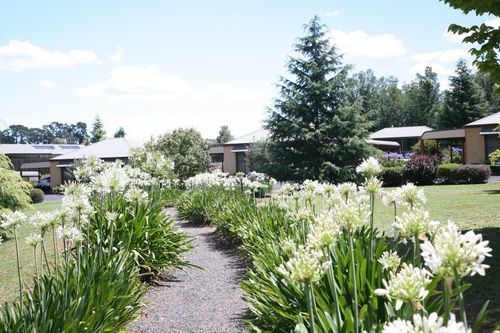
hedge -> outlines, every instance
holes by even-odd
[[[382,177],[383,185],[386,186],[399,186],[403,185],[404,181],[403,172],[404,169],[403,166],[395,166],[391,167],[385,167],[382,173]]]
[[[443,164],[438,167],[437,176],[441,180],[445,183],[452,184],[473,184],[486,182],[491,175],[491,171],[489,166],[480,164],[476,165],[463,165],[453,164]]]

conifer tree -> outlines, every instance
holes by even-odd
[[[443,111],[440,116],[440,124],[442,128],[461,128],[466,124],[481,118],[486,114],[489,106],[484,96],[484,93],[475,82],[471,71],[464,60],[459,60],[455,71],[456,75],[450,77],[450,88],[445,93]]]
[[[96,116],[91,133],[91,143],[95,143],[100,141],[106,138],[106,132],[105,132],[103,123],[100,117]]]
[[[305,27],[306,35],[298,40],[294,48],[298,56],[291,57],[288,63],[288,70],[292,78],[282,78],[279,87],[281,94],[277,97],[266,121],[266,127],[271,133],[269,144],[273,153],[273,175],[279,179],[295,180],[312,179],[322,179],[334,181],[343,181],[355,178],[355,167],[369,152],[370,148],[366,142],[367,136],[367,124],[360,112],[360,102],[348,103],[347,76],[350,68],[342,63],[342,60],[335,47],[330,44],[325,26],[321,25],[318,17],[314,17]]]

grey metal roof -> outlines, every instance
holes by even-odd
[[[7,155],[59,155],[67,153],[76,150],[81,149],[85,145],[69,144],[0,144],[0,152]]]
[[[208,154],[222,154],[224,153],[224,149],[223,146],[213,146],[208,149]]]
[[[478,126],[491,125],[495,125],[500,124],[500,112],[493,114],[480,119],[470,123],[469,123],[464,126]]]
[[[382,129],[376,132],[369,135],[369,138],[377,140],[380,139],[384,139],[407,138],[420,138],[423,133],[427,131],[434,130],[427,126],[408,126],[406,127],[390,127]]]
[[[256,131],[255,131],[230,141],[226,142],[224,145],[246,144],[249,144],[257,142],[263,140],[267,139],[270,135],[269,131],[265,129],[261,129]]]
[[[85,147],[76,151],[73,151],[53,158],[50,160],[75,160],[87,158],[93,156],[100,158],[123,158],[130,157],[132,149],[137,148],[141,148],[144,144],[125,138],[109,138]]]
[[[367,139],[366,141],[367,143],[372,145],[387,146],[399,147],[401,145],[397,142],[391,141],[379,140]]]
[[[421,137],[421,139],[425,140],[442,139],[465,138],[465,130],[463,129],[454,129],[454,130],[432,131],[425,132]]]

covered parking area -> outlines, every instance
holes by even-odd
[[[466,148],[465,129],[453,129],[452,130],[434,131],[427,131],[423,133],[420,139],[420,143],[421,151],[424,151],[425,143],[426,140],[434,140],[436,143],[436,149],[440,152],[442,147],[445,146],[449,148],[450,157],[450,161],[454,161],[453,160],[454,155],[460,154],[462,163],[466,163]]]

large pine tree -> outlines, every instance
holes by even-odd
[[[306,35],[298,40],[295,45],[296,57],[291,57],[288,63],[288,70],[293,78],[282,78],[279,86],[281,94],[276,99],[266,122],[266,127],[271,133],[270,143],[273,155],[274,175],[280,179],[294,180],[313,179],[322,179],[334,181],[343,181],[355,178],[355,167],[369,152],[370,148],[366,142],[367,134],[367,124],[360,112],[361,106],[359,102],[348,103],[347,77],[350,66],[343,65],[341,57],[330,43],[326,33],[326,27],[320,24],[318,17],[314,17],[305,27]]]
[[[450,88],[445,93],[443,111],[440,116],[440,126],[443,128],[461,128],[468,123],[476,120],[486,115],[488,111],[489,106],[485,98],[484,93],[476,83],[470,70],[464,60],[459,60],[455,71],[456,75],[450,77]]]

